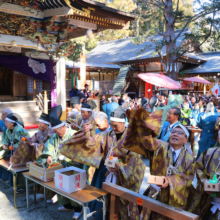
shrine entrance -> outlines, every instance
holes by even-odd
[[[0,96],[12,96],[13,94],[13,70],[7,68],[3,66],[0,66]]]

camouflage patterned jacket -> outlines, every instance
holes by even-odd
[[[196,166],[197,186],[191,194],[191,210],[188,210],[196,214],[200,215],[200,219],[208,212],[213,205],[211,207],[211,198],[213,198],[204,191],[204,183],[210,179],[213,179],[214,174],[216,174],[218,179],[220,176],[220,148],[216,147],[212,147],[214,148],[210,148],[201,154],[201,155],[197,160],[195,164]],[[216,213],[212,215],[212,219],[215,220],[219,219],[218,217],[220,214],[220,212],[217,208]],[[216,192],[216,197],[220,199],[220,192]],[[211,211],[210,214],[211,216]]]
[[[59,145],[63,142],[71,138],[75,132],[71,128],[67,127],[67,130],[64,136],[65,137],[60,138],[57,134],[54,133],[47,141],[44,146],[43,150],[42,155],[37,158],[36,163],[39,165],[44,164],[42,165],[47,166],[47,157],[50,156],[53,158],[53,162],[57,161],[59,158],[60,153],[59,150]],[[65,158],[66,163],[67,162],[70,162],[71,160],[67,158]]]
[[[69,118],[67,121],[73,125],[72,128],[74,130],[79,131],[77,130],[82,130],[83,128],[83,126],[85,123],[92,124],[92,127],[90,132],[92,137],[93,136],[94,137],[96,133],[96,127],[94,119],[94,115],[92,114],[89,116],[90,117],[84,120],[82,117],[83,116],[78,117],[77,119],[73,119]]]
[[[39,131],[25,141],[21,141],[21,142],[17,149],[12,158],[12,162],[15,164],[24,164],[27,162],[31,161],[35,161],[42,153],[44,145],[47,141],[53,134],[53,130],[49,128],[45,131]]]
[[[150,171],[151,175],[162,176],[167,176],[169,182],[169,186],[163,189],[151,186],[146,190],[145,195],[146,195],[162,202],[173,206],[179,208],[186,210],[188,205],[187,199],[189,195],[189,190],[191,186],[194,175],[194,168],[195,167],[191,166],[193,162],[193,157],[183,146],[179,156],[174,165],[173,164],[172,150],[169,144],[156,138],[160,130],[161,122],[163,111],[158,111],[151,114],[147,112],[142,108],[137,110],[127,111],[126,114],[129,119],[129,125],[127,133],[123,141],[123,147],[131,151],[139,153],[147,157],[150,161]],[[150,215],[154,219],[167,219],[166,217],[151,211],[151,210],[143,208],[142,212],[143,220],[150,219]]]
[[[141,156],[133,152],[130,152],[124,148],[123,148],[121,143],[127,133],[127,129],[125,129],[124,133],[118,141],[116,141],[116,137],[114,131],[109,131],[105,137],[103,142],[104,158],[105,160],[107,156],[111,147],[113,144],[113,148],[111,156],[118,157],[119,163],[117,174],[117,185],[119,185],[135,192],[139,192],[140,187],[143,180],[144,175],[146,167],[142,161]],[[119,209],[120,211],[120,216],[122,220],[126,220],[129,219],[128,214],[127,205],[130,213],[130,219],[133,220],[138,220],[139,218],[139,214],[137,204],[128,203],[127,201],[121,199],[121,205]],[[109,170],[106,175],[106,177],[109,173]]]

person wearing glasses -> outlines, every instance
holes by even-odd
[[[181,112],[179,108],[175,107],[174,107],[170,109],[167,115],[167,119],[165,123],[163,124],[160,135],[159,135],[158,139],[160,139],[164,141],[168,142],[169,138],[170,138],[171,132],[175,125],[181,124],[179,122],[179,121],[181,117]]]
[[[189,136],[188,130],[181,124],[174,125],[170,133],[169,143],[156,139],[157,133],[159,133],[160,121],[162,117],[162,112],[156,112],[149,116],[143,113],[141,108],[138,112],[131,112],[129,118],[129,124],[127,134],[123,141],[122,147],[145,156],[150,160],[150,171],[151,175],[163,177],[164,181],[163,185],[160,186],[152,184],[145,191],[144,195],[157,200],[163,203],[185,210],[187,210],[189,193],[192,182],[194,178],[194,166],[192,166],[194,160],[191,149],[189,149],[187,144]],[[141,211],[142,220],[153,219],[165,219],[167,218],[158,213],[154,212],[144,207]],[[136,130],[134,131],[134,126]]]
[[[62,143],[66,141],[72,137],[76,131],[72,129],[69,125],[64,123],[59,119],[54,117],[50,117],[50,122],[54,133],[49,140],[45,143],[42,155],[37,158],[36,162],[38,165],[42,165],[42,164],[46,167],[50,166],[53,162],[57,162],[56,161],[60,163],[65,167],[73,166],[76,167],[83,169],[85,168],[84,164],[79,163],[75,162],[59,153],[59,147]],[[68,211],[74,209],[76,214],[77,213],[81,213],[81,206],[76,203],[72,202],[70,204],[70,200],[67,199],[59,195],[58,196],[58,200],[59,202],[62,206],[57,209],[60,211]],[[48,203],[52,203],[54,201],[50,200],[47,200]],[[53,194],[51,194],[51,198]]]

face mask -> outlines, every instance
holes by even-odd
[[[199,109],[199,106],[196,106],[195,109]]]
[[[184,106],[185,109],[189,109],[189,106],[187,105]]]

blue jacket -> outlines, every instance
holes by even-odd
[[[170,135],[171,132],[173,127],[167,132],[166,133],[168,126],[171,124],[167,121],[164,122],[166,123],[164,123],[159,137],[158,138],[164,141],[168,142]],[[178,124],[180,124],[179,121],[175,123],[175,125]]]
[[[197,123],[198,127],[202,129],[199,142],[199,150],[197,158],[206,150],[214,146],[215,142],[213,139],[215,132],[215,127],[216,119],[217,119],[219,115],[218,113],[214,113],[208,112],[204,117],[204,113],[201,113],[199,114]]]
[[[198,109],[192,109],[191,113],[189,118],[194,119],[198,120],[197,119],[200,112],[200,110]]]
[[[115,110],[119,105],[119,104],[115,102],[111,102],[111,103],[104,104],[102,107],[105,113],[108,115],[109,121],[110,123],[110,120],[111,112]]]
[[[0,131],[5,132],[6,130],[5,122],[2,120],[0,120]]]

